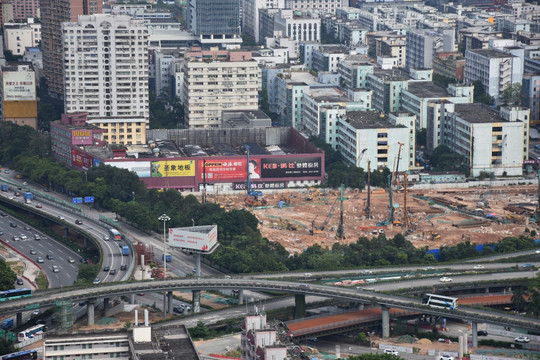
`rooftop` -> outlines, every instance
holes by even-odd
[[[408,73],[403,70],[399,69],[386,69],[384,70],[379,67],[375,67],[373,73],[376,77],[383,78],[388,81],[403,81],[410,80],[411,78]]]
[[[308,95],[318,103],[325,102],[333,103],[336,102],[351,102],[351,100],[346,97],[344,93],[340,91],[336,88],[316,88],[311,90]]]
[[[409,82],[408,87],[408,92],[413,94],[420,98],[431,98],[444,97],[448,97],[449,95],[446,89],[429,81],[423,81],[419,82]]]
[[[468,50],[479,55],[490,58],[503,58],[514,57],[513,55],[504,53],[500,51],[491,49],[476,49],[472,50]]]
[[[497,111],[483,104],[475,103],[471,104],[455,104],[455,112],[459,114],[462,119],[471,123],[481,123],[508,122],[500,116]]]
[[[381,117],[381,113],[373,111],[346,111],[346,120],[349,124],[357,129],[366,129],[389,128],[395,128],[400,126],[393,125],[386,121],[384,115]]]

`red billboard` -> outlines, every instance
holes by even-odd
[[[206,181],[223,180],[243,180],[247,179],[247,159],[236,158],[231,158],[229,159],[207,159],[206,161],[200,160],[198,162],[198,174],[200,180],[204,180],[204,175],[206,174]]]
[[[75,148],[72,148],[72,167],[84,169],[85,170],[89,169],[92,165],[92,157],[82,152]]]

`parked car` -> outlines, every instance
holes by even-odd
[[[36,250],[32,249],[31,248],[30,253],[31,255],[35,255],[37,253]]]
[[[180,314],[182,314],[184,312],[184,308],[177,306],[173,308],[173,312]]]
[[[15,235],[12,237],[13,242],[14,241],[19,241],[20,239],[20,237]]]
[[[59,272],[59,267],[57,265],[53,265],[52,267],[52,271],[56,273]]]
[[[388,354],[396,356],[399,356],[399,352],[397,350],[391,349],[384,349],[384,354]]]
[[[477,330],[477,335],[480,336],[488,336],[488,332],[485,330],[479,330],[478,332]]]
[[[50,254],[48,254],[47,253],[46,258],[50,260],[54,260],[54,256]]]
[[[440,355],[439,358],[439,360],[454,360],[454,357],[447,355]]]
[[[99,284],[100,283],[100,279],[99,278],[96,278],[93,280],[93,284]]]
[[[44,259],[40,256],[39,256],[36,258],[38,264],[39,263],[43,263],[44,261]]]
[[[70,257],[69,259],[68,257],[68,262],[71,263],[75,263],[75,260],[74,259]]]
[[[18,285],[23,285],[24,283],[23,279],[21,278],[17,278],[16,283]]]

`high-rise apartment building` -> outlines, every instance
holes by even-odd
[[[284,8],[284,0],[242,0],[242,13],[243,17],[242,26],[242,31],[252,37],[258,43],[263,41],[259,34],[259,9],[268,9],[272,8],[276,9],[280,9]]]
[[[88,15],[102,12],[102,0],[40,0],[40,7],[42,30],[42,44],[44,71],[44,75],[47,80],[50,94],[57,97],[62,98],[64,89],[63,70],[63,60],[61,55],[63,51],[62,36],[62,22],[77,21],[78,15]]]
[[[431,69],[433,65],[434,54],[440,52],[451,52],[455,50],[455,30],[452,28],[449,29],[427,30],[418,30],[408,31],[406,37],[406,69]]]
[[[203,44],[240,44],[242,41],[240,34],[240,0],[189,0],[187,8],[187,28],[196,35],[199,36],[199,41]]]
[[[106,130],[103,139],[110,143],[123,144],[141,144],[146,142],[146,129],[149,118],[148,91],[148,34],[143,19],[133,19],[129,16],[118,16],[99,14],[79,16],[78,22],[67,22],[62,25],[62,37],[64,45],[63,54],[65,78],[64,89],[65,113],[88,112],[88,123],[96,125]]]
[[[40,0],[8,0],[9,3],[13,4],[14,20],[19,21],[25,21],[29,18],[39,17],[39,12],[40,4],[39,6]]]
[[[290,9],[294,11],[299,10],[299,11],[316,10],[323,12],[335,13],[337,9],[347,7],[349,6],[349,0],[305,0],[301,1],[295,0],[285,0],[285,8]]]
[[[466,61],[465,66],[465,82],[472,83],[479,80],[483,85],[487,94],[498,99],[506,87],[511,84],[522,82],[523,67],[519,57],[496,50],[489,49],[466,50],[465,57]]]
[[[184,77],[183,102],[186,120],[190,128],[220,127],[223,110],[258,110],[258,89],[259,69],[257,61],[253,60],[251,52],[243,51],[227,51],[214,48],[208,51],[196,51],[186,53],[186,61],[183,68]]]

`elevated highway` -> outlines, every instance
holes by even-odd
[[[101,298],[107,299],[114,296],[146,292],[168,292],[172,298],[172,290],[193,290],[244,289],[264,291],[275,291],[300,295],[312,295],[328,297],[353,302],[376,304],[382,308],[383,314],[383,336],[390,331],[385,331],[385,323],[389,330],[389,309],[393,308],[470,321],[474,323],[480,322],[521,328],[534,331],[540,331],[540,319],[535,319],[483,309],[473,308],[462,306],[457,310],[438,309],[423,305],[419,299],[341,288],[323,285],[312,285],[283,281],[278,281],[244,278],[237,279],[217,278],[205,278],[201,279],[176,279],[147,282],[136,282],[113,284],[106,284],[85,288],[51,290],[39,293],[32,297],[12,302],[5,302],[0,304],[0,315],[20,312],[33,306],[46,306],[60,300],[72,301],[76,302],[87,300],[89,304],[89,322],[93,323],[93,305],[96,299]]]

